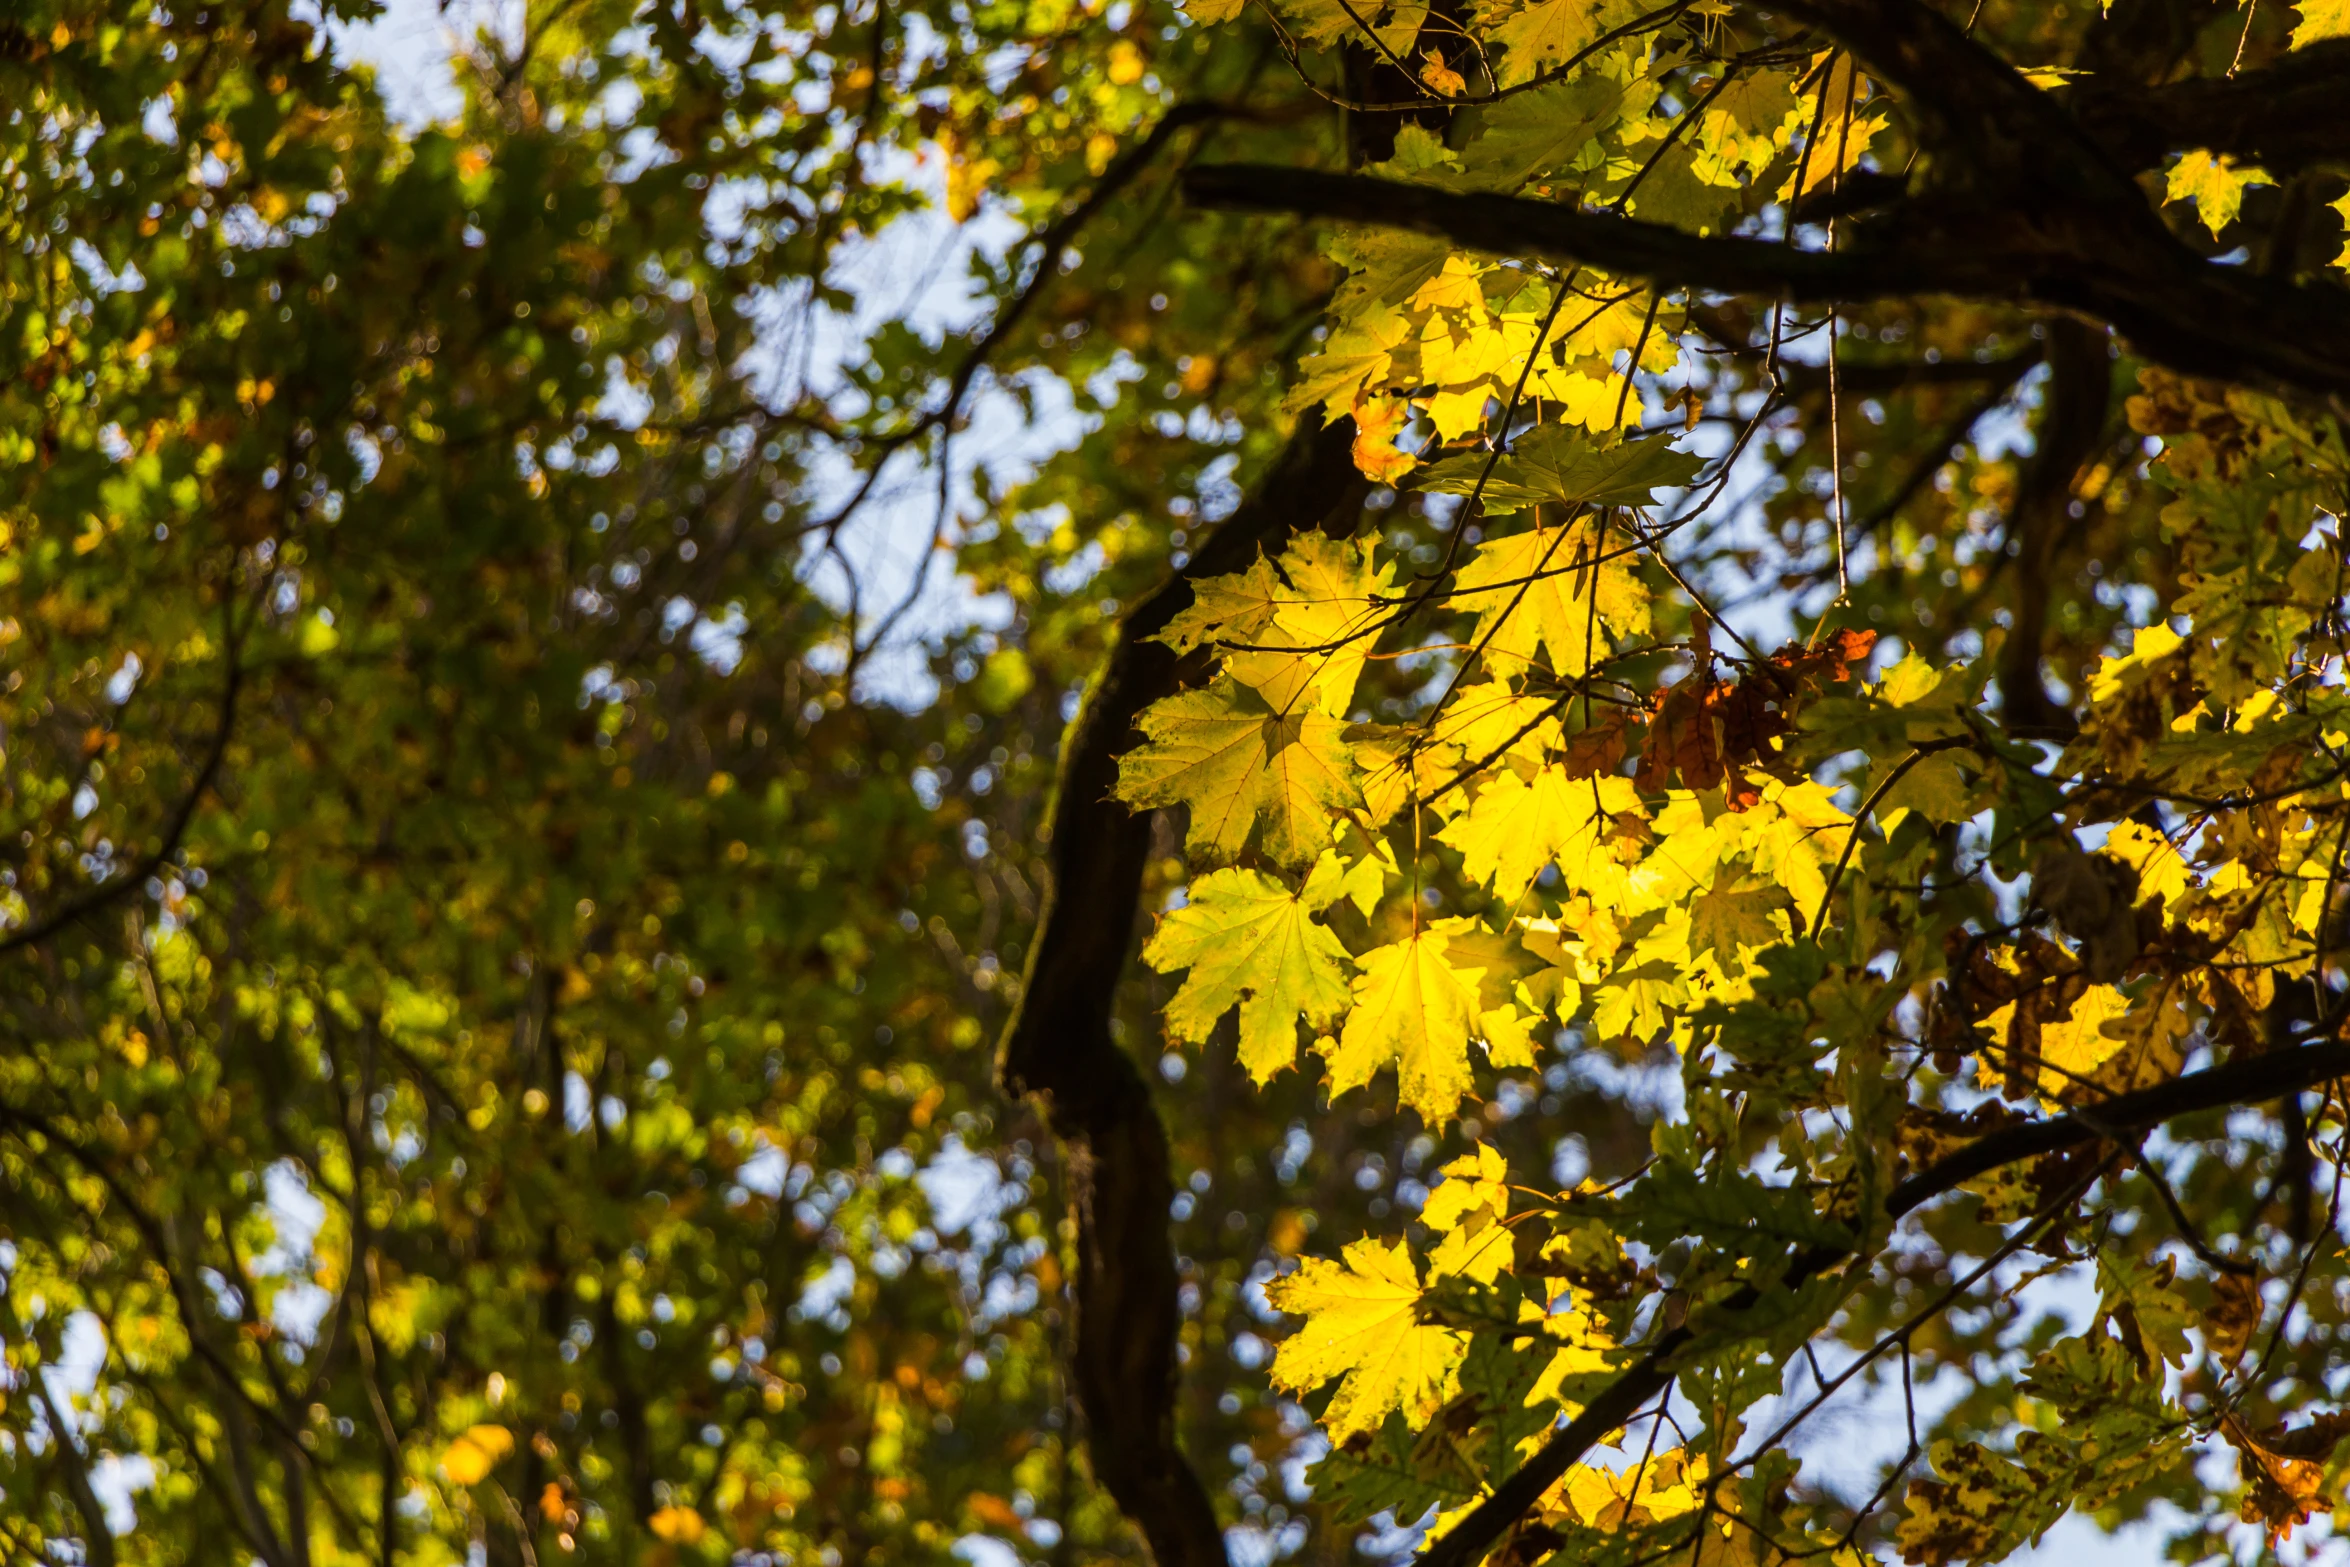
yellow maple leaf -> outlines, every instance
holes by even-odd
[[[2350,35],[2350,0],[2299,0],[2298,9],[2301,19],[2292,36],[2291,47],[2298,49],[2323,40]]]
[[[2335,267],[2350,270],[2350,193],[2328,205],[2339,215],[2346,234],[2344,247],[2332,262]]]
[[[1466,91],[1467,85],[1465,78],[1457,71],[1445,64],[1441,57],[1431,51],[1422,65],[1419,78],[1432,90],[1444,97],[1458,97]]]
[[[1322,713],[1335,718],[1346,714],[1363,668],[1390,613],[1383,597],[1392,580],[1394,566],[1375,564],[1376,536],[1348,542],[1312,530],[1297,537],[1277,563],[1289,590],[1275,601],[1270,624],[1255,640],[1257,650],[1227,655],[1226,666],[1240,680],[1256,687],[1277,710],[1287,711],[1300,695],[1310,692]]]
[[[1468,1339],[1459,1331],[1420,1323],[1417,1310],[1424,1291],[1404,1241],[1383,1244],[1367,1237],[1344,1248],[1341,1262],[1309,1257],[1296,1272],[1265,1285],[1266,1298],[1278,1309],[1305,1317],[1305,1322],[1281,1345],[1271,1368],[1274,1382],[1300,1393],[1343,1376],[1323,1418],[1325,1432],[1334,1444],[1377,1428],[1391,1412],[1400,1409],[1415,1426],[1422,1424],[1451,1394]]]
[[[1271,560],[1261,554],[1243,571],[1192,582],[1192,603],[1174,616],[1156,638],[1182,653],[1215,641],[1248,642],[1256,640],[1270,626],[1284,596],[1284,587]]]
[[[514,1438],[506,1428],[487,1424],[473,1426],[453,1440],[443,1452],[440,1466],[443,1473],[452,1483],[463,1486],[475,1485],[487,1478],[498,1462],[514,1449]]]
[[[1395,446],[1395,437],[1400,434],[1409,417],[1409,406],[1403,400],[1382,395],[1357,398],[1352,412],[1358,429],[1351,452],[1358,471],[1377,483],[1392,484],[1415,468],[1419,459]]]
[[[1505,1226],[1510,1194],[1506,1179],[1506,1160],[1490,1142],[1480,1143],[1476,1151],[1449,1162],[1439,1171],[1442,1179],[1421,1210],[1421,1220],[1444,1237],[1430,1257],[1431,1276],[1460,1276],[1489,1284],[1512,1259],[1511,1233]]]
[[[1376,539],[1344,541],[1313,531],[1296,539],[1275,562],[1260,556],[1246,571],[1197,582],[1192,604],[1174,617],[1158,638],[1184,653],[1203,646],[1222,648],[1224,671],[1259,694],[1273,711],[1287,713],[1309,692],[1320,711],[1335,718],[1347,712],[1362,669],[1389,614],[1384,598],[1394,567],[1375,564]]]
[[[1856,168],[1873,139],[1891,123],[1886,115],[1860,113],[1852,107],[1865,103],[1872,91],[1866,77],[1856,77],[1853,56],[1844,53],[1836,57],[1804,118],[1819,125],[1818,141],[1797,163],[1802,185],[1792,193],[1798,198]]]
[[[1596,39],[1603,25],[1604,0],[1535,0],[1496,18],[1502,6],[1487,7],[1479,17],[1488,43],[1506,52],[1497,77],[1502,88],[1514,87],[1565,61]]]
[[[1359,400],[1387,385],[1395,351],[1409,336],[1410,324],[1400,309],[1374,298],[1356,298],[1317,354],[1300,361],[1298,382],[1283,399],[1282,410],[1293,413],[1320,404],[1331,421],[1347,414]]]
[[[1416,338],[1424,381],[1445,386],[1473,386],[1488,396],[1495,395],[1494,377],[1506,376],[1513,380],[1526,348],[1531,347],[1531,332],[1519,333],[1514,326],[1500,323],[1480,308],[1471,313],[1449,312],[1432,315]],[[1525,338],[1523,347],[1515,339]]]
[[[1700,1503],[1700,1490],[1710,1469],[1706,1455],[1675,1449],[1649,1455],[1643,1462],[1615,1471],[1580,1464],[1563,1477],[1545,1500],[1545,1511],[1562,1511],[1595,1528],[1616,1529],[1628,1523],[1652,1523],[1694,1512]],[[1728,1519],[1716,1526],[1727,1531]]]
[[[1550,673],[1561,679],[1579,678],[1610,651],[1601,630],[1629,636],[1644,633],[1649,626],[1649,596],[1634,570],[1630,536],[1620,529],[1604,531],[1591,519],[1580,519],[1563,528],[1538,527],[1483,543],[1456,576],[1449,607],[1478,616],[1473,641],[1490,664],[1532,663],[1541,649],[1548,651]]]
[[[1593,792],[1555,767],[1544,767],[1523,778],[1516,769],[1505,768],[1476,790],[1469,809],[1437,833],[1438,840],[1462,851],[1464,873],[1472,882],[1490,882],[1496,899],[1514,904],[1545,866],[1585,835],[1588,819],[1595,811]]]
[[[1365,954],[1353,986],[1353,1004],[1335,1049],[1327,1050],[1332,1095],[1367,1084],[1377,1072],[1392,1063],[1398,1070],[1400,1098],[1433,1127],[1449,1117],[1472,1086],[1467,1046],[1481,1014],[1478,985],[1483,970],[1455,968],[1447,937],[1473,921],[1436,921],[1404,939]]]
[[[1463,750],[1469,763],[1490,766],[1501,755],[1537,763],[1563,743],[1563,729],[1557,718],[1562,704],[1552,698],[1518,694],[1504,681],[1492,680],[1459,689],[1430,726],[1432,737]]]
[[[1571,828],[1557,843],[1555,861],[1561,873],[1563,893],[1583,895],[1595,909],[1628,910],[1640,891],[1625,862],[1632,849],[1621,829],[1644,825],[1646,815],[1631,779],[1612,774],[1580,780],[1576,792],[1581,801],[1570,820]]]
[[[1347,731],[1361,771],[1367,825],[1375,829],[1385,825],[1412,800],[1426,800],[1436,791],[1446,787],[1464,763],[1461,746],[1431,738],[1416,725],[1361,725]]]
[[[1351,960],[1335,934],[1311,917],[1342,894],[1346,874],[1336,854],[1325,852],[1297,894],[1258,870],[1233,869],[1214,872],[1193,882],[1186,905],[1168,914],[1143,950],[1144,960],[1161,972],[1188,968],[1189,974],[1164,1012],[1170,1035],[1203,1046],[1223,1014],[1239,1005],[1239,1060],[1259,1085],[1295,1061],[1297,1017],[1302,1013],[1318,1030],[1335,1022],[1348,1006]]]
[[[1415,403],[1427,416],[1439,439],[1446,441],[1456,440],[1482,425],[1488,405],[1496,399],[1496,383],[1489,378],[1479,378],[1460,385],[1447,386]]]
[[[1221,678],[1205,689],[1181,692],[1148,708],[1138,722],[1148,742],[1121,757],[1117,796],[1133,806],[1188,806],[1187,849],[1210,864],[1230,863],[1255,839],[1268,858],[1285,867],[1307,866],[1329,847],[1336,815],[1364,804],[1340,721],[1318,712],[1278,715],[1247,690]]]
[[[2038,1087],[2043,1096],[2052,1099],[2087,1078],[2124,1048],[2128,1041],[2106,1026],[2121,1021],[2129,1011],[2129,999],[2116,985],[2092,985],[2072,1005],[2068,1019],[2040,1023]],[[2005,1041],[2015,1020],[2018,1004],[2010,1001],[1983,1020],[1994,1039]]]
[[[2189,887],[2189,870],[2185,861],[2163,833],[2132,820],[2114,824],[2099,852],[2122,862],[2137,875],[2140,902],[2160,894],[2168,907],[2175,910]]]
[[[2215,238],[2239,214],[2245,190],[2255,184],[2274,184],[2273,179],[2257,166],[2237,166],[2232,158],[2198,149],[2184,153],[2168,174],[2166,201],[2192,200],[2200,218]]]
[[[1803,918],[1810,921],[1827,889],[1825,873],[1842,855],[1852,827],[1851,819],[1836,806],[1828,789],[1807,778],[1791,785],[1774,781],[1765,786],[1762,802],[1739,817],[1745,844],[1752,850],[1755,873],[1775,880],[1791,896]]]

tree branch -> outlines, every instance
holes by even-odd
[[[1894,1187],[1884,1207],[1895,1221],[1932,1199],[2000,1166],[2093,1142],[2113,1132],[2138,1131],[2200,1111],[2274,1099],[2350,1074],[2350,1043],[2335,1042],[2258,1054],[2101,1102],[2086,1119],[2071,1115],[2014,1126],[1988,1135]],[[1572,1467],[1667,1385],[1678,1371],[1672,1359],[1692,1338],[1686,1324],[1665,1334],[1471,1513],[1419,1557],[1414,1567],[1472,1567]],[[1784,1287],[1833,1265],[1849,1253],[1817,1248],[1796,1258]],[[1762,1289],[1748,1285],[1724,1304],[1735,1311],[1760,1300]]]
[[[1987,1135],[1897,1185],[1887,1198],[1887,1214],[1896,1219],[1971,1179],[2001,1166],[2094,1141],[2106,1131],[2137,1131],[2200,1111],[2279,1098],[2350,1074],[2350,1041],[2276,1050],[2240,1059],[2133,1093],[2116,1096],[2093,1107],[2087,1119],[2070,1115],[2015,1125]]]
[[[21,928],[0,935],[0,955],[39,944],[81,918],[111,904],[155,875],[176,853],[203,795],[210,790],[222,763],[231,736],[243,675],[234,641],[227,645],[228,662],[213,735],[196,775],[160,835],[156,848],[131,866],[61,904],[48,915]]]
[[[1173,1192],[1166,1138],[1144,1077],[1111,1036],[1111,1015],[1132,942],[1151,823],[1112,798],[1119,755],[1138,739],[1133,723],[1144,707],[1175,690],[1187,665],[1153,637],[1192,601],[1192,581],[1243,569],[1260,547],[1277,547],[1292,530],[1343,517],[1349,526],[1369,488],[1353,469],[1349,428],[1300,431],[1256,492],[1204,544],[1183,570],[1131,610],[1066,739],[1051,821],[1050,880],[1017,1007],[1000,1044],[999,1080],[1009,1094],[1042,1098],[1052,1130],[1065,1146],[1078,1232],[1074,1303],[1077,1327],[1072,1371],[1095,1473],[1143,1534],[1159,1567],[1226,1567],[1222,1534],[1212,1501],[1176,1442],[1178,1280],[1167,1227]]]
[[[2318,163],[2350,160],[2350,38],[2329,40],[2291,51],[2273,65],[2232,78],[2195,78],[2150,88],[2090,77],[2059,91],[2058,98],[2091,137],[2129,171],[2156,167],[2170,152],[2201,148],[2263,166],[2276,175]]]
[[[2125,178],[2128,204],[2100,203],[2066,191],[2022,191],[1985,206],[1913,201],[1856,233],[1852,245],[1833,254],[1732,236],[1697,236],[1663,225],[1526,198],[1452,191],[1379,178],[1265,165],[1232,164],[1198,167],[1184,176],[1185,192],[1197,205],[1375,224],[1429,233],[1467,248],[1590,266],[1664,287],[1772,297],[1805,304],[1850,304],[1927,295],[2033,301],[2102,319],[2123,332],[2143,355],[2184,373],[2317,392],[2350,401],[2350,289],[2292,284],[2205,261],[2178,243]]]

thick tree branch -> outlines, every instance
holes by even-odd
[[[1817,28],[1845,45],[1877,75],[1901,91],[1936,159],[1933,177],[1942,188],[1971,190],[2010,207],[2039,205],[2051,195],[2101,206],[2138,193],[2129,177],[2057,102],[1941,13],[1915,0],[1773,0],[1773,9]]]
[[[2014,546],[2014,618],[2001,656],[2000,679],[2005,721],[2010,733],[2069,739],[2078,725],[2049,695],[2041,668],[2058,557],[2073,528],[2069,509],[2077,483],[2103,443],[2112,400],[2111,350],[2106,334],[2070,317],[2059,317],[2047,323],[2049,376],[2031,457],[2022,466],[2008,534]]]
[[[2282,174],[2318,163],[2350,160],[2350,38],[2329,40],[2293,51],[2269,67],[2232,78],[2195,78],[2152,88],[2091,77],[2062,90],[2058,97],[2085,131],[2127,170],[2153,168],[2171,153],[2199,147]]]
[[[2305,390],[2350,401],[2350,289],[2292,284],[2205,261],[2177,243],[2127,180],[2128,203],[2099,205],[2075,194],[2042,191],[1979,207],[1916,202],[1855,234],[1851,246],[1832,254],[1737,237],[1697,236],[1663,225],[1526,198],[1458,192],[1371,177],[1261,165],[1211,165],[1188,172],[1183,187],[1195,204],[1398,227],[1431,234],[1468,248],[1589,266],[1668,287],[1764,296],[1821,305],[1937,295],[2038,302],[2102,319],[2120,330],[2143,355],[2185,373]]]
[[[2004,1165],[2085,1144],[2109,1131],[2137,1131],[2201,1111],[2263,1101],[2297,1093],[2350,1073],[2350,1041],[2277,1050],[2240,1059],[2097,1104],[2088,1118],[2065,1116],[2017,1125],[1989,1134],[1895,1186],[1886,1203],[1888,1215],[1897,1218],[1976,1177]]]
[[[1191,581],[1242,569],[1260,547],[1275,548],[1293,530],[1340,518],[1350,524],[1369,488],[1353,469],[1349,428],[1300,432],[1250,499],[1209,538],[1185,569],[1130,611],[1065,743],[1052,820],[1051,877],[1018,1005],[1002,1041],[998,1075],[1007,1092],[1044,1099],[1051,1128],[1065,1146],[1079,1232],[1073,1373],[1095,1473],[1146,1538],[1159,1567],[1225,1567],[1222,1537],[1213,1503],[1176,1443],[1178,1284],[1167,1226],[1173,1191],[1166,1138],[1143,1076],[1110,1034],[1113,1005],[1132,943],[1151,824],[1112,798],[1119,755],[1138,740],[1133,722],[1145,706],[1175,691],[1184,666],[1171,649],[1150,639],[1192,600]]]
[[[2069,1115],[2011,1127],[1991,1134],[1898,1184],[1886,1199],[1886,1215],[1897,1220],[1932,1199],[2000,1166],[2080,1146],[2117,1132],[2135,1132],[2197,1112],[2280,1098],[2350,1074],[2350,1042],[2333,1042],[2259,1054],[2101,1102],[2087,1118]],[[1673,1358],[1693,1337],[1688,1325],[1668,1331],[1469,1515],[1419,1557],[1414,1567],[1474,1567],[1568,1470],[1667,1386],[1678,1371]],[[1816,1248],[1796,1258],[1788,1280],[1813,1276],[1849,1255]],[[1761,1298],[1761,1290],[1750,1285],[1724,1304],[1733,1311],[1750,1307]]]

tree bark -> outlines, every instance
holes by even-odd
[[[1193,581],[1243,569],[1259,549],[1276,550],[1292,531],[1321,524],[1349,530],[1370,487],[1354,472],[1348,426],[1298,432],[1256,491],[1172,578],[1131,610],[1067,737],[1051,816],[1050,877],[1018,1004],[1000,1046],[999,1080],[1008,1093],[1041,1099],[1050,1129],[1063,1145],[1078,1236],[1073,1298],[1077,1332],[1071,1370],[1095,1475],[1141,1532],[1160,1567],[1224,1567],[1226,1556],[1213,1502],[1176,1441],[1180,1285],[1168,1231],[1173,1189],[1167,1140],[1144,1075],[1112,1036],[1112,1011],[1133,940],[1151,821],[1113,799],[1119,756],[1136,741],[1135,717],[1198,670],[1151,638],[1191,601]]]

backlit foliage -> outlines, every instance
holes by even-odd
[[[548,0],[458,45],[451,115],[403,125],[329,35],[366,6],[25,0],[0,21],[0,1557],[48,1563],[934,1562],[994,1544],[1052,1561],[1181,1560],[1081,1405],[1078,1306],[1128,1251],[1173,1255],[1178,1385],[1140,1387],[1204,1481],[1176,1498],[1241,1560],[1417,1549],[1439,1564],[1997,1562],[2076,1513],[2107,1527],[2155,1517],[2182,1561],[2274,1546],[2332,1514],[2349,1471],[2341,1198],[2350,775],[2341,368],[2309,370],[2347,312],[2350,142],[2302,124],[2226,146],[2172,145],[2160,104],[2290,102],[2350,47],[2339,2],[1881,5],[2094,130],[2044,156],[2093,227],[2176,247],[2175,285],[2305,303],[2312,349],[2174,315],[2126,254],[2085,283],[1934,271],[1913,289],[1825,268],[2072,237],[2029,192],[1966,185],[1980,135],[1845,4],[1601,0],[790,3]],[[1081,1033],[1151,1096],[1153,1228],[1109,1234],[1096,1104],[1006,1100],[994,1053],[1056,914],[1119,933],[1135,913],[1050,884],[1049,836],[1097,743],[1105,794],[1151,820],[1135,974]],[[1328,428],[1352,471],[1213,572],[1191,562]],[[1132,723],[1092,729],[1139,639],[1174,671]],[[1346,173],[1385,183],[1344,223],[1297,191]],[[1579,263],[1539,211],[1650,247]],[[992,420],[1047,437],[1032,463],[987,450]]]

